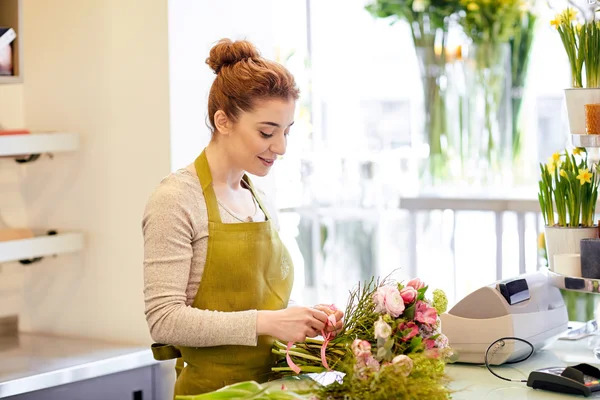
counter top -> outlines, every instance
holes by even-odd
[[[533,399],[565,399],[584,398],[580,396],[570,395],[532,389],[523,383],[504,381],[492,375],[484,365],[453,364],[447,366],[447,372],[452,381],[450,387],[457,392],[452,395],[453,400],[468,400],[473,399],[486,400],[512,399],[510,400]],[[594,347],[600,347],[600,336],[593,336],[575,341],[558,340],[546,348],[536,353],[527,361],[515,364],[499,366],[491,366],[495,373],[511,379],[527,379],[530,372],[537,369],[554,366],[564,366],[585,363],[600,367],[600,360],[594,356]],[[600,392],[589,398],[600,398]]]
[[[148,348],[123,345],[85,339],[76,339],[21,333],[18,337],[11,339],[0,339],[0,399],[11,396],[51,387],[156,364],[151,352]],[[462,364],[447,365],[447,371],[451,380],[450,387],[454,392],[452,398],[458,400],[532,399],[572,399],[581,397],[531,389],[522,383],[504,381],[492,375],[485,366]],[[496,373],[509,378],[526,380],[530,372],[536,369],[553,366],[563,366],[584,363],[600,366],[600,360],[594,356],[593,347],[600,347],[600,336],[593,336],[576,341],[557,341],[523,363],[492,367]],[[591,398],[600,398],[600,393]]]
[[[122,345],[86,339],[78,339],[32,334],[21,333],[16,337],[0,338],[0,398],[11,396],[106,375],[125,371],[156,364],[149,347]]]

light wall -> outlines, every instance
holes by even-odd
[[[79,152],[59,154],[52,160],[44,158],[29,165],[18,165],[10,160],[0,160],[0,211],[3,203],[21,204],[11,209],[7,222],[14,226],[83,231],[85,235],[85,250],[79,254],[62,256],[25,267],[17,263],[2,264],[0,274],[0,316],[18,312],[23,330],[128,342],[150,343],[143,312],[143,286],[141,218],[148,197],[162,177],[192,161],[208,142],[210,135],[205,123],[208,91],[215,76],[204,62],[211,47],[222,37],[249,39],[255,43],[265,57],[274,58],[276,43],[273,0],[241,1],[175,0],[111,0],[95,1],[55,0],[51,2],[24,0],[24,84],[0,86],[0,122],[7,127],[76,132],[81,135],[81,148]],[[272,179],[257,182],[267,189],[272,188]]]
[[[30,165],[0,169],[1,173],[21,176],[19,182],[11,186],[23,201],[31,227],[84,231],[86,249],[80,254],[59,257],[26,267],[16,264],[5,264],[0,276],[0,315],[20,311],[22,331],[39,331],[70,336],[82,336],[120,342],[146,343],[150,340],[143,312],[143,286],[141,217],[147,198],[158,182],[170,170],[167,2],[163,0],[108,0],[98,1],[54,0],[50,2],[23,0],[25,81],[22,85],[0,87],[0,116],[5,126],[24,127],[34,130],[57,130],[80,133],[82,142],[80,151],[72,154],[57,154],[54,160],[42,159]],[[6,199],[10,193],[6,184],[0,193]],[[3,112],[12,107],[8,123]],[[9,161],[1,160],[6,168]]]

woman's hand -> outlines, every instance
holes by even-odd
[[[308,337],[317,337],[325,327],[328,315],[324,312],[315,308],[299,307],[292,307],[284,309],[273,311],[262,310],[258,311],[257,320],[257,335],[270,335],[284,342],[302,342]]]
[[[343,325],[343,319],[344,313],[340,310],[330,305],[319,304],[313,307],[316,309],[322,311],[328,315],[328,316],[333,314],[335,317],[335,321],[336,321],[335,325],[327,324],[326,332],[331,332],[333,337],[342,329]]]

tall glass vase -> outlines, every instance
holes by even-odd
[[[435,185],[446,181],[449,177],[447,146],[448,140],[448,125],[445,100],[446,92],[446,73],[445,50],[442,46],[444,41],[440,40],[442,44],[436,46],[436,35],[432,34],[428,39],[415,46],[416,53],[419,65],[423,91],[423,130],[424,140],[429,149],[425,172],[431,184]],[[441,29],[439,34],[443,35]]]
[[[490,185],[504,183],[511,180],[512,129],[509,61],[509,46],[505,43],[486,42],[486,43],[473,44],[470,48],[465,70],[468,90],[468,123],[466,127],[467,156],[467,166],[465,171],[469,181],[483,185]]]

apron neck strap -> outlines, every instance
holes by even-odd
[[[198,176],[205,200],[207,208],[208,218],[210,222],[214,222],[221,223],[221,218],[217,200],[212,184],[212,177],[204,149],[201,154],[196,159],[194,165]]]
[[[204,149],[201,154],[196,159],[194,163],[206,203],[209,222],[214,222],[221,223],[221,218],[216,195],[212,183],[213,182],[205,151]],[[249,177],[245,173],[242,178],[247,185],[262,211],[265,215],[267,222],[271,219],[267,209],[264,205],[260,196],[258,196],[254,187]]]
[[[265,216],[265,220],[270,221],[271,219],[268,211],[266,207],[265,207],[261,198],[256,191],[249,177],[245,174],[244,174],[242,179],[247,185],[251,192],[253,196],[256,200],[260,208],[263,212]]]

